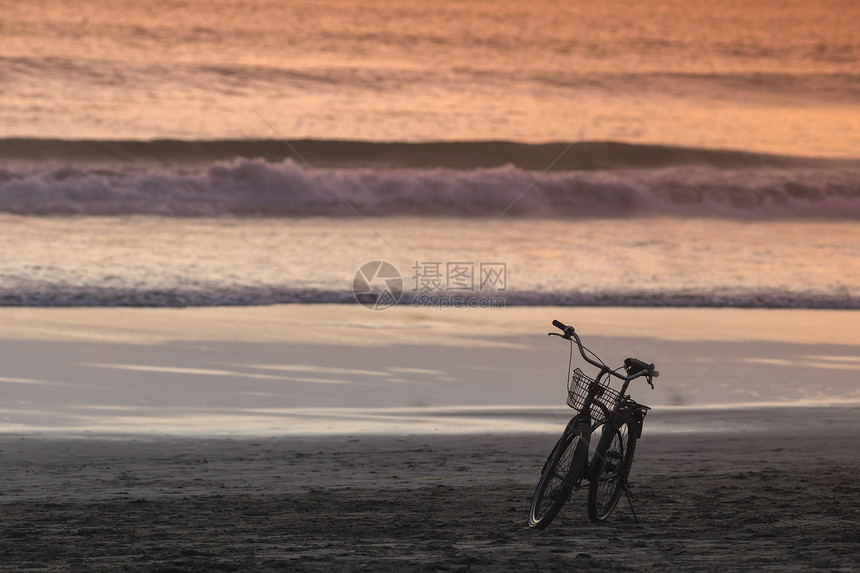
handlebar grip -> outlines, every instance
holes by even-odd
[[[654,370],[654,364],[649,364],[641,360],[634,358],[627,358],[624,362],[628,374],[643,370],[648,371],[649,375],[655,377],[660,374]]]
[[[563,331],[567,328],[567,326],[558,320],[553,320],[552,322],[553,326],[554,326]]]

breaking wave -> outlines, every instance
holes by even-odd
[[[292,160],[238,159],[194,165],[61,163],[41,161],[34,165],[14,163],[0,170],[0,212],[27,215],[113,215],[152,214],[166,216],[355,216],[497,216],[501,214],[524,217],[707,216],[750,218],[779,218],[812,217],[851,219],[860,217],[860,166],[720,167],[713,165],[674,165],[648,169],[635,167],[552,172],[545,173],[511,165],[471,169],[382,167],[362,168],[311,168]]]

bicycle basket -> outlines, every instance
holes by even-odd
[[[574,409],[581,411],[584,406],[590,390],[594,388],[594,396],[610,410],[614,409],[621,399],[620,393],[608,386],[607,377],[599,385],[585,374],[577,367],[572,374],[568,386],[568,395],[567,404]],[[603,412],[596,404],[592,403],[591,408],[591,416],[594,421],[603,422],[605,417]]]

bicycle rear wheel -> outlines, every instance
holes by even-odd
[[[627,420],[617,430],[606,424],[593,458],[591,467],[592,473],[587,502],[589,516],[591,520],[597,522],[606,520],[615,508],[623,492],[632,462],[636,441],[633,432],[633,424],[631,420]]]
[[[556,516],[566,501],[584,469],[587,462],[587,444],[583,436],[583,425],[578,425],[571,431],[566,431],[562,436],[550,455],[537,486],[535,492],[530,509],[529,522],[530,527],[541,529],[547,527]]]

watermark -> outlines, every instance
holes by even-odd
[[[505,306],[505,298],[498,295],[507,291],[508,285],[507,263],[495,261],[472,261],[462,260],[448,261],[434,260],[430,261],[416,261],[411,268],[411,292],[407,298],[413,308],[497,308]],[[372,310],[384,310],[398,304],[404,296],[404,282],[401,274],[394,265],[385,261],[372,261],[360,266],[353,280],[353,293],[357,302]]]
[[[362,265],[357,271],[353,280],[353,293],[357,302],[372,310],[385,310],[397,304],[403,293],[403,279],[396,267],[385,261],[371,261]]]
[[[421,294],[414,297],[411,304],[412,308],[429,308],[433,309],[464,308],[505,308],[505,301],[504,297],[473,296],[467,297],[447,294]]]
[[[421,293],[458,292],[503,292],[507,290],[507,265],[503,262],[445,261],[417,261],[412,267],[413,292]]]

